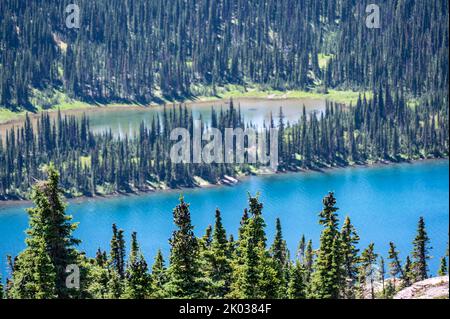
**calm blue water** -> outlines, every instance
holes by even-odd
[[[335,170],[324,173],[304,173],[250,178],[234,187],[183,190],[186,201],[191,204],[191,212],[196,234],[201,237],[205,228],[214,222],[214,212],[217,207],[221,209],[226,230],[236,235],[243,209],[247,203],[247,191],[253,193],[260,192],[264,207],[263,213],[268,225],[267,230],[269,242],[273,239],[275,217],[281,218],[285,238],[293,255],[302,234],[312,239],[316,248],[321,228],[317,222],[323,196],[329,191],[335,191],[341,221],[346,214],[350,216],[360,235],[362,248],[373,241],[379,254],[387,255],[389,241],[395,241],[403,259],[411,250],[411,242],[414,237],[419,216],[424,216],[433,248],[432,253],[434,257],[430,264],[432,273],[436,273],[440,257],[444,254],[448,240],[449,220],[449,161],[435,161],[373,168],[351,168]],[[125,230],[128,239],[132,231],[137,231],[144,254],[151,264],[158,248],[162,248],[166,258],[169,250],[168,240],[173,230],[171,210],[177,203],[179,191],[141,196],[132,196],[103,200],[88,200],[81,203],[70,203],[68,210],[80,224],[75,236],[82,240],[81,248],[93,257],[98,247],[108,250],[111,233],[111,224],[115,223]],[[14,255],[24,248],[24,231],[28,226],[27,216],[23,206],[6,206],[0,203],[0,240],[1,272],[5,278],[6,254]]]

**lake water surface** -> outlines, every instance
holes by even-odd
[[[278,123],[280,109],[281,107],[286,121],[296,122],[300,119],[304,106],[308,115],[314,112],[318,114],[325,110],[325,99],[320,99],[238,99],[233,102],[235,108],[240,107],[244,121],[261,127],[265,124],[268,125],[272,116],[276,124]],[[124,109],[110,112],[106,109],[89,114],[91,128],[95,131],[103,131],[111,129],[115,133],[132,135],[138,129],[141,122],[150,124],[152,120],[157,114],[162,115],[163,110],[163,106],[156,106],[132,111]],[[230,102],[225,100],[216,101],[193,103],[188,104],[188,108],[192,110],[194,119],[198,119],[201,115],[203,121],[209,123],[212,107],[219,113],[221,108],[225,111],[229,108]],[[173,105],[166,105],[169,111]]]
[[[247,192],[261,192],[261,200],[264,204],[263,214],[268,225],[267,232],[269,243],[273,239],[275,219],[280,216],[284,235],[293,256],[302,233],[317,246],[321,228],[318,224],[318,213],[321,209],[323,196],[329,191],[335,191],[341,222],[346,214],[350,216],[360,235],[362,248],[373,241],[378,253],[387,255],[389,241],[395,242],[403,259],[411,250],[411,243],[414,237],[419,216],[424,216],[433,249],[430,265],[433,273],[437,272],[440,257],[444,255],[447,246],[449,225],[449,160],[440,160],[408,164],[393,165],[368,168],[350,168],[331,170],[323,173],[315,172],[251,177],[233,187],[182,190],[185,200],[191,204],[191,212],[196,234],[200,237],[208,225],[214,223],[214,212],[217,207],[221,209],[226,230],[236,235],[243,209],[247,204]],[[82,240],[81,249],[86,251],[89,256],[94,256],[97,248],[108,249],[111,236],[111,224],[115,223],[125,230],[128,240],[132,231],[137,231],[144,254],[151,264],[158,248],[162,248],[166,258],[169,251],[168,240],[174,228],[172,221],[172,210],[176,204],[181,191],[175,191],[136,196],[128,196],[106,199],[85,200],[70,204],[68,210],[80,224],[74,235]],[[8,205],[0,203],[0,240],[1,272],[5,278],[6,254],[15,255],[24,248],[25,230],[28,224],[27,214],[23,211],[27,205]]]
[[[240,106],[242,116],[246,123],[251,123],[260,127],[265,123],[269,125],[271,114],[276,124],[278,123],[280,109],[281,107],[286,121],[295,122],[300,119],[304,105],[307,114],[315,113],[319,114],[325,110],[326,103],[325,99],[313,99],[309,98],[297,99],[288,99],[247,98],[243,99],[234,99],[234,105],[236,109]],[[74,110],[68,110],[63,112],[64,114],[73,115],[80,117],[85,113],[89,118],[92,131],[97,132],[103,132],[110,129],[114,133],[122,136],[126,134],[130,136],[134,134],[138,129],[141,122],[150,124],[153,118],[159,114],[161,117],[164,107],[162,106],[151,106],[149,107],[96,107]],[[191,102],[185,105],[193,112],[194,119],[198,119],[201,115],[204,122],[209,123],[212,109],[213,107],[218,113],[222,107],[225,111],[229,106],[229,100],[216,100],[218,101],[198,102]],[[13,127],[18,127],[22,125],[22,121],[13,121],[12,123],[0,124],[0,136],[5,136],[5,133]],[[50,116],[55,118],[57,113],[51,111]],[[171,109],[173,105],[166,105],[167,109]],[[33,116],[34,121],[39,116]]]

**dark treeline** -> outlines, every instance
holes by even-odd
[[[414,96],[448,92],[448,2],[444,0],[379,1],[381,29],[369,29],[366,25],[366,7],[371,1],[349,0],[318,1],[314,0],[192,0],[79,0],[81,19],[79,29],[67,29],[65,7],[73,1],[42,0],[38,1],[6,0],[0,2],[0,105],[13,109],[20,107],[33,108],[33,97],[39,98],[44,106],[50,106],[54,88],[60,90],[77,99],[102,102],[129,101],[144,103],[165,98],[178,98],[201,94],[215,94],[215,87],[227,84],[255,84],[276,89],[347,88],[372,90],[387,84]]]
[[[0,199],[28,198],[34,180],[43,178],[42,167],[51,160],[61,171],[61,184],[69,196],[104,194],[119,192],[147,191],[164,183],[168,187],[192,187],[198,184],[196,176],[216,185],[226,175],[253,174],[262,164],[186,163],[171,163],[170,148],[177,142],[169,140],[172,128],[186,128],[193,137],[194,120],[192,113],[186,106],[165,107],[161,116],[156,116],[151,123],[141,125],[135,136],[114,136],[112,132],[94,133],[90,130],[88,118],[63,117],[60,113],[53,121],[48,114],[42,114],[34,128],[28,116],[23,127],[10,130],[0,142]],[[448,102],[433,100],[425,100],[414,106],[408,106],[401,93],[391,94],[388,88],[374,92],[371,99],[361,96],[355,106],[345,107],[328,102],[324,113],[307,115],[305,111],[297,122],[290,123],[285,120],[281,108],[277,118],[264,125],[263,133],[270,137],[268,130],[276,127],[279,131],[279,158],[278,171],[323,168],[387,161],[397,162],[416,159],[448,157]],[[245,122],[238,107],[231,102],[228,109],[212,110],[210,122],[202,124],[202,132],[211,127],[219,128],[223,134],[225,128],[246,128],[250,124]]]
[[[69,196],[76,193],[90,196],[100,193],[146,191],[163,183],[172,188],[181,186],[188,187],[196,186],[194,176],[199,176],[212,183],[216,183],[225,175],[235,175],[237,167],[230,164],[215,163],[207,164],[184,163],[172,164],[170,154],[170,148],[176,141],[170,141],[170,132],[175,128],[185,128],[193,135],[194,120],[191,111],[181,106],[165,109],[161,117],[156,116],[148,126],[142,123],[135,137],[116,136],[110,131],[94,134],[89,130],[89,120],[85,117],[78,119],[72,116],[63,116],[59,112],[56,120],[52,121],[49,114],[42,113],[34,128],[28,115],[23,126],[16,130],[12,129],[0,143],[1,196],[21,196],[29,192],[31,183],[43,176],[42,167],[51,160],[62,172],[62,185]],[[218,123],[223,131],[225,127],[243,127],[244,123],[240,119],[240,112],[231,105],[229,109],[218,114],[213,111],[211,124]],[[203,123],[201,129],[203,132],[206,128]]]
[[[33,195],[35,207],[28,209],[30,223],[25,249],[16,258],[8,257],[11,273],[4,288],[0,287],[0,297],[11,298],[242,298],[289,298],[293,299],[312,298],[391,298],[398,290],[429,277],[428,262],[430,258],[430,239],[427,234],[424,219],[420,218],[411,253],[403,262],[394,243],[390,242],[388,255],[389,263],[387,268],[383,257],[376,252],[373,242],[360,251],[359,236],[349,217],[340,225],[334,194],[330,192],[323,200],[323,208],[319,215],[319,222],[323,227],[318,248],[313,248],[313,242],[302,236],[295,254],[289,252],[284,238],[280,219],[276,219],[276,231],[272,245],[267,243],[263,206],[258,197],[249,195],[248,201],[249,207],[244,210],[236,240],[227,233],[223,225],[220,210],[216,209],[214,225],[207,228],[204,236],[198,238],[194,234],[189,205],[182,197],[173,211],[173,220],[176,228],[169,241],[171,247],[168,264],[159,250],[151,267],[147,263],[135,232],[131,234],[131,244],[127,248],[124,231],[113,225],[109,252],[99,248],[94,259],[75,249],[79,242],[72,234],[76,227],[65,214],[65,206],[58,187],[58,173],[50,164],[47,181],[40,181],[35,185]],[[447,253],[441,260],[439,275],[447,275]],[[75,264],[79,270],[79,280],[65,280],[73,274]]]

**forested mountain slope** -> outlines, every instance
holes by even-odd
[[[415,96],[426,93],[431,95],[435,106],[447,104],[448,68],[448,2],[443,0],[391,1],[378,1],[381,22],[379,30],[366,27],[366,6],[374,1],[346,0],[319,1],[315,0],[151,0],[78,0],[81,20],[79,29],[66,27],[66,6],[74,1],[36,0],[2,0],[0,6],[0,106],[15,110],[19,108],[32,109],[38,99],[50,105],[56,89],[71,97],[90,102],[134,102],[147,103],[165,97],[185,97],[198,94],[214,94],[216,87],[229,83],[243,85],[252,83],[276,89],[347,88],[372,90],[387,85]]]

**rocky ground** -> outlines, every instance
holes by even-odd
[[[394,297],[394,299],[449,299],[449,276],[443,276],[441,277],[437,277],[431,278],[415,283],[411,286],[404,289],[398,292]]]

